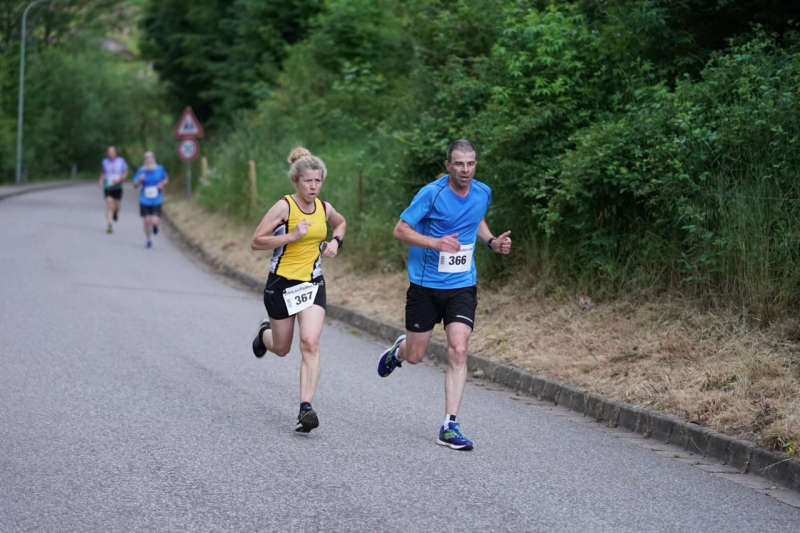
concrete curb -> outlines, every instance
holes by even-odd
[[[692,453],[716,459],[744,473],[756,474],[794,490],[800,491],[800,461],[782,454],[761,449],[752,442],[740,440],[668,415],[642,409],[626,403],[612,401],[592,392],[588,392],[554,380],[525,372],[517,368],[495,362],[481,356],[468,354],[468,367],[473,376],[489,380],[521,393],[568,408],[612,427],[619,427],[665,443],[679,446]],[[357,328],[389,343],[405,331],[400,328],[382,323],[341,306],[328,304],[328,316]],[[163,218],[181,241],[198,254],[202,259],[228,276],[259,292],[262,290],[264,281],[230,266],[211,254],[187,235],[164,213]],[[439,363],[447,363],[447,346],[437,342],[431,342],[427,354]]]
[[[91,180],[83,180],[68,181],[46,182],[26,185],[0,186],[0,201],[11,197],[33,192],[53,189],[83,184],[91,183]]]

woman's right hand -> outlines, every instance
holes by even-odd
[[[292,240],[298,240],[308,233],[308,228],[313,224],[305,219],[301,219],[296,225],[291,234],[295,238]]]

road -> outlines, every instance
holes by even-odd
[[[295,434],[299,354],[295,348],[287,358],[254,359],[249,344],[264,310],[259,295],[239,288],[195,261],[161,234],[152,249],[145,249],[134,193],[126,189],[121,217],[112,236],[104,234],[103,206],[97,186],[81,185],[0,200],[0,531],[726,531],[797,531],[800,510],[743,484],[709,473],[602,426],[582,421],[555,408],[479,382],[468,384],[461,416],[465,433],[477,443],[473,452],[456,452],[434,444],[442,417],[443,375],[434,365],[405,366],[387,379],[377,378],[374,365],[383,345],[342,325],[327,324],[322,339],[323,375],[315,402],[322,426],[308,435]]]

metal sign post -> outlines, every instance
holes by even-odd
[[[179,142],[177,150],[179,157],[185,161],[186,165],[187,200],[191,200],[191,195],[192,189],[191,182],[192,178],[191,173],[191,161],[198,153],[198,143],[192,138],[184,138]]]
[[[186,188],[187,200],[191,202],[192,186],[191,165],[191,161],[186,161]]]
[[[191,160],[196,157],[199,151],[199,147],[195,137],[202,137],[204,133],[201,125],[194,115],[190,107],[187,107],[182,114],[173,133],[175,137],[180,139],[177,147],[177,151],[180,158],[184,160],[186,164],[186,187],[187,201],[191,201],[192,189]]]

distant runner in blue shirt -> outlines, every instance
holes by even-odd
[[[163,188],[168,182],[168,176],[162,165],[157,164],[153,152],[148,151],[144,155],[144,163],[137,171],[134,177],[134,187],[142,186],[139,200],[140,206],[140,215],[143,220],[144,231],[146,238],[146,247],[150,249],[152,245],[151,236],[151,229],[153,234],[158,234],[163,198]]]
[[[102,160],[101,165],[101,173],[99,179],[99,186],[103,188],[104,198],[106,205],[106,220],[107,224],[106,233],[112,233],[112,220],[117,221],[121,203],[123,189],[122,185],[128,174],[128,169],[125,159],[118,155],[114,146],[107,147],[107,157]]]
[[[445,164],[448,174],[423,187],[401,215],[393,233],[395,239],[410,245],[408,261],[409,287],[406,300],[406,334],[402,335],[380,357],[377,373],[385,378],[404,361],[415,364],[422,360],[436,323],[443,321],[448,343],[448,365],[445,378],[445,419],[436,443],[458,450],[471,450],[474,443],[464,436],[456,419],[466,383],[468,339],[473,329],[477,302],[476,270],[473,258],[474,247],[479,242],[486,245],[495,253],[509,254],[511,246],[510,230],[494,238],[484,218],[491,201],[491,188],[474,178],[477,164],[476,148],[467,139],[459,139],[448,146]]]

